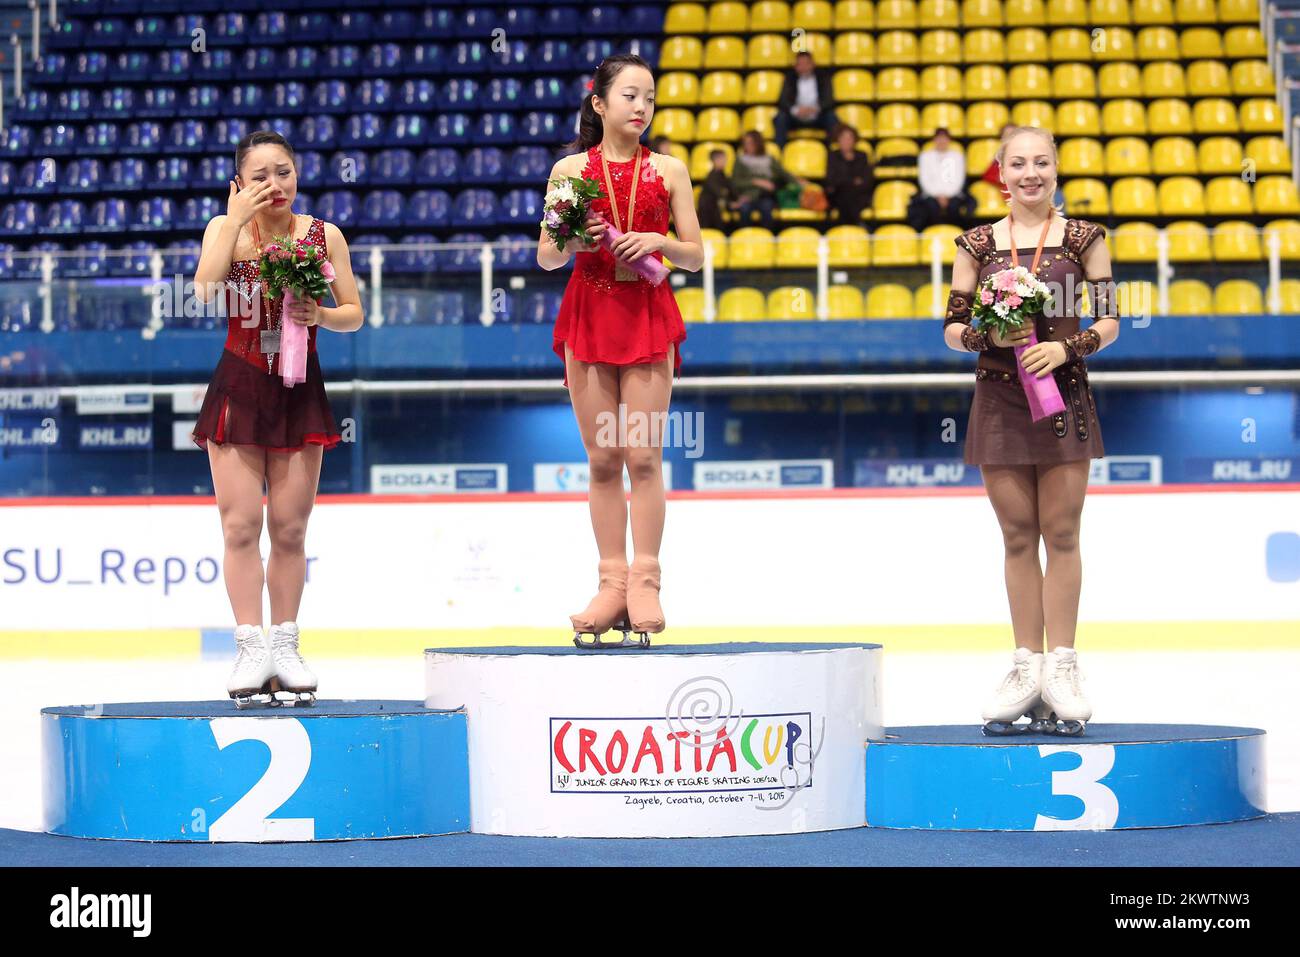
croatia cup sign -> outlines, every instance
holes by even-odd
[[[453,699],[468,712],[472,832],[542,836],[661,837],[796,833],[859,826],[865,824],[865,744],[882,736],[878,646],[859,644],[749,644],[652,647],[647,650],[591,653],[559,648],[434,649],[426,652],[426,707],[443,708]]]

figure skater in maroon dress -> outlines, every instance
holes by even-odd
[[[1057,184],[1057,152],[1051,133],[1034,127],[1012,127],[1004,132],[998,160],[1011,207],[1005,219],[970,230],[960,236],[943,336],[950,349],[979,353],[976,388],[966,436],[965,463],[980,466],[986,491],[1001,527],[1005,551],[1005,579],[1016,646],[1014,664],[983,714],[988,734],[1024,729],[1011,723],[1029,713],[1035,730],[1081,734],[1093,711],[1082,689],[1074,645],[1081,583],[1079,532],[1091,460],[1105,454],[1084,358],[1115,342],[1120,330],[1112,291],[1111,264],[1101,225],[1063,217],[1051,204]],[[1034,321],[1038,343],[1024,351],[1020,364],[1035,377],[1054,376],[1066,411],[1034,423],[1018,377],[1014,347],[1027,341],[1031,330],[1026,324],[1006,338],[970,326],[972,304],[979,285],[992,274],[1017,265],[1025,265],[1054,292],[1055,303]],[[1080,304],[1086,281],[1093,322],[1080,332]],[[1039,564],[1039,539],[1047,546],[1046,575]]]
[[[207,225],[194,281],[201,299],[224,294],[228,304],[228,336],[202,405],[192,438],[208,452],[224,538],[224,577],[236,622],[237,659],[227,690],[241,706],[278,690],[295,693],[297,700],[312,701],[318,682],[299,654],[297,616],[306,578],[305,533],[317,490],[324,450],[342,441],[326,396],[316,345],[318,326],[337,332],[354,332],[362,326],[363,314],[346,243],[337,226],[291,210],[298,188],[295,154],[280,134],[260,130],[239,141],[235,156],[236,177],[230,184],[227,214],[214,217]],[[300,296],[282,316],[282,299],[266,297],[258,280],[259,258],[263,245],[279,235],[323,245],[336,277],[332,285],[333,308]],[[280,327],[287,320],[309,328],[306,382],[286,388],[279,370]],[[264,575],[260,550],[264,489],[271,548]],[[264,582],[269,592],[272,626],[263,633],[262,596]]]
[[[643,257],[668,258],[678,267],[697,272],[705,257],[686,165],[672,156],[654,153],[639,143],[654,114],[654,78],[647,63],[635,54],[606,57],[596,72],[582,109],[579,136],[569,147],[577,151],[556,163],[550,177],[581,176],[597,180],[605,195],[592,203],[588,226],[598,241],[608,223],[624,233],[612,249],[567,244],[562,253],[542,230],[537,258],[543,269],[555,270],[574,258],[574,266],[554,328],[553,348],[565,364],[565,380],[588,458],[590,474],[589,507],[599,555],[599,590],[584,611],[570,617],[576,634],[599,635],[624,620],[643,637],[663,631],[666,622],[659,602],[660,570],[658,559],[665,518],[665,494],[662,471],[662,440],[674,372],[680,369],[685,326],[668,282],[653,285],[626,265]],[[630,475],[633,558],[629,567],[626,549],[628,510],[623,484],[624,465]],[[622,406],[628,422],[625,436],[611,440],[609,425],[619,421]],[[678,238],[667,238],[670,216]]]

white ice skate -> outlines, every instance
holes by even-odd
[[[1047,732],[1072,736],[1082,735],[1085,731],[1087,721],[1092,717],[1092,708],[1082,689],[1082,677],[1078,664],[1076,650],[1062,647],[1049,652],[1044,657],[1042,672],[1043,677],[1042,700],[1038,721],[1046,725],[1043,730]]]
[[[271,626],[269,641],[275,672],[280,690],[293,695],[292,699],[281,699],[281,703],[309,705],[314,704],[317,687],[317,678],[308,667],[298,651],[299,629],[294,621]]]
[[[1024,733],[1033,729],[1032,723],[1017,724],[1018,719],[1027,715],[1031,716],[1042,701],[1041,690],[1043,654],[1021,647],[1016,649],[1013,660],[1013,667],[1004,678],[991,701],[982,713],[984,734],[994,736]]]
[[[228,680],[227,687],[229,696],[235,700],[237,708],[241,710],[255,705],[272,706],[278,703],[273,695],[276,685],[276,668],[268,641],[259,625],[242,625],[236,628],[234,635],[238,651],[234,668]]]

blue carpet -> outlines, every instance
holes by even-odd
[[[320,699],[314,705],[270,708],[253,708],[240,712],[232,699],[210,701],[115,703],[50,707],[42,709],[43,714],[85,716],[92,707],[95,715],[123,718],[201,718],[224,717],[241,714],[257,717],[293,717],[298,718],[429,713],[422,701],[408,700],[352,700]]]
[[[886,739],[880,744],[929,745],[1020,746],[1045,744],[1070,745],[1170,742],[1219,740],[1265,734],[1261,729],[1226,726],[1160,724],[1089,724],[1083,736],[1076,737],[1027,733],[1007,736],[988,736],[983,734],[978,724],[959,725],[890,727],[886,729]]]
[[[517,655],[721,655],[753,653],[796,652],[824,651],[856,648],[881,649],[883,645],[861,642],[834,643],[829,642],[783,643],[769,642],[747,642],[688,645],[652,645],[648,648],[633,646],[597,651],[569,645],[532,647],[516,646],[434,648],[426,649],[426,653],[460,654],[482,656]],[[606,636],[601,640],[608,641],[622,640],[614,637]]]
[[[482,866],[994,866],[998,867],[1073,866],[1300,866],[1300,811],[1250,821],[1223,825],[1134,831],[1034,833],[903,831],[863,828],[796,836],[701,839],[573,839],[513,838],[463,834],[429,838],[272,845],[222,844],[157,844],[77,839],[0,828],[0,866]]]

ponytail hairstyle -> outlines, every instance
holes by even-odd
[[[277,145],[286,151],[290,157],[297,173],[298,167],[296,153],[287,140],[278,132],[264,129],[252,132],[243,137],[237,144],[235,154],[235,173],[238,175],[247,154],[256,147],[263,145]]]
[[[616,54],[605,58],[596,71],[591,82],[590,90],[581,107],[578,136],[564,148],[566,152],[584,152],[603,141],[603,122],[593,105],[593,96],[605,100],[615,79],[624,68],[631,66],[641,67],[654,74],[649,62],[635,54]]]
[[[1009,142],[1016,137],[1022,134],[1034,134],[1041,138],[1050,146],[1054,164],[1057,168],[1055,180],[1053,184],[1053,191],[1060,186],[1059,159],[1056,142],[1052,133],[1045,129],[1034,126],[1008,125],[1001,135],[1001,143],[995,157],[1000,169],[1003,168],[1006,148]],[[1063,207],[1058,207],[1054,203],[1050,206],[1056,213],[1064,217],[1065,213]],[[1008,192],[1006,202],[1010,206],[1010,197]]]

